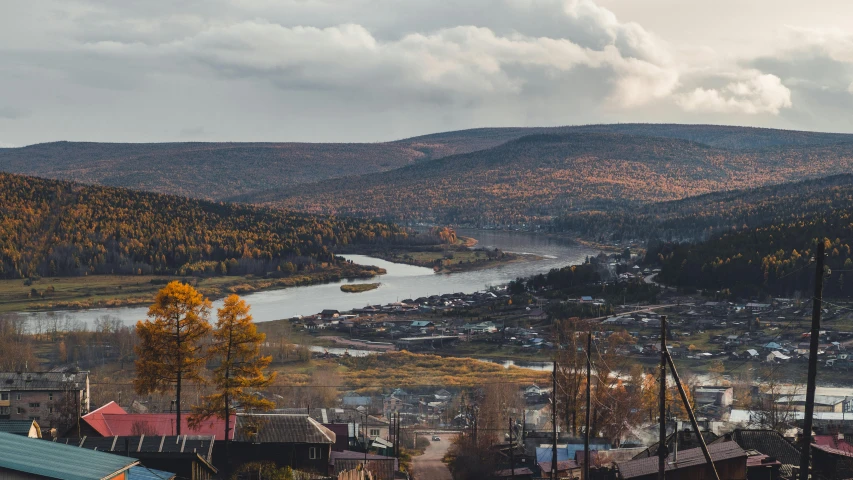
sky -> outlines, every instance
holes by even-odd
[[[132,0],[0,0],[0,148],[61,140],[123,142],[236,141],[376,142],[435,132],[492,126],[542,126],[629,122],[711,123],[853,133],[853,6],[849,0],[462,0]]]

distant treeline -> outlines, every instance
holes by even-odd
[[[0,278],[24,278],[34,276],[71,276],[92,274],[269,275],[287,275],[295,272],[310,271],[344,261],[334,256],[332,249],[339,246],[399,241],[405,240],[409,234],[399,227],[370,220],[317,216],[243,205],[194,200],[176,196],[148,193],[118,188],[92,186],[0,173],[0,206],[4,214],[0,218]]]

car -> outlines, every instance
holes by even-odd
[[[439,441],[441,440],[439,436],[435,435],[432,436],[432,441]]]

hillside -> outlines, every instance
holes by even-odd
[[[772,185],[744,190],[735,190],[706,194],[675,201],[651,203],[628,208],[617,208],[609,211],[595,210],[568,213],[555,219],[552,226],[553,231],[570,232],[583,237],[609,241],[644,240],[651,238],[671,240],[704,240],[729,231],[783,222],[793,219],[828,213],[836,209],[853,209],[853,174],[843,174],[816,179]]]
[[[743,150],[783,146],[822,146],[853,142],[853,135],[849,135],[707,125],[621,124],[534,128],[485,128],[441,133],[382,143],[160,143],[145,144],[72,142],[54,142],[18,148],[0,149],[0,171],[94,184],[217,200],[274,189],[282,195],[296,186],[342,177],[374,174],[432,160],[490,149],[529,135],[597,134],[602,133],[685,140],[728,150]]]
[[[366,220],[329,218],[241,205],[211,202],[117,188],[79,185],[73,183],[0,173],[0,272],[0,278],[22,278],[34,276],[73,276],[97,274],[263,275],[280,276],[317,271],[344,263],[329,250],[340,245],[381,242],[404,238],[408,235],[397,227]]]
[[[663,283],[712,291],[728,291],[740,297],[767,295],[786,297],[808,297],[813,289],[815,243],[823,240],[827,246],[826,264],[832,272],[825,282],[824,294],[829,297],[850,297],[853,293],[853,255],[850,244],[853,237],[853,208],[835,208],[828,212],[723,234],[701,243],[652,243],[646,255],[647,263],[660,265],[662,270],[657,279]]]
[[[559,135],[529,135],[490,149],[420,163],[384,173],[322,182],[296,188],[286,192],[274,191],[240,197],[241,200],[308,212],[380,217],[400,221],[418,221],[480,225],[539,223],[549,222],[552,217],[579,210],[633,208],[639,204],[675,200],[712,192],[774,184],[849,172],[853,163],[853,143],[777,146],[756,149],[730,150],[683,139],[603,133],[571,133]],[[719,142],[732,143],[736,139],[720,137]]]

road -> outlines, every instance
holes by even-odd
[[[440,434],[441,441],[431,441],[430,446],[426,449],[424,454],[413,458],[413,476],[414,480],[452,480],[452,475],[448,468],[442,461],[445,454],[453,441],[454,434]]]

